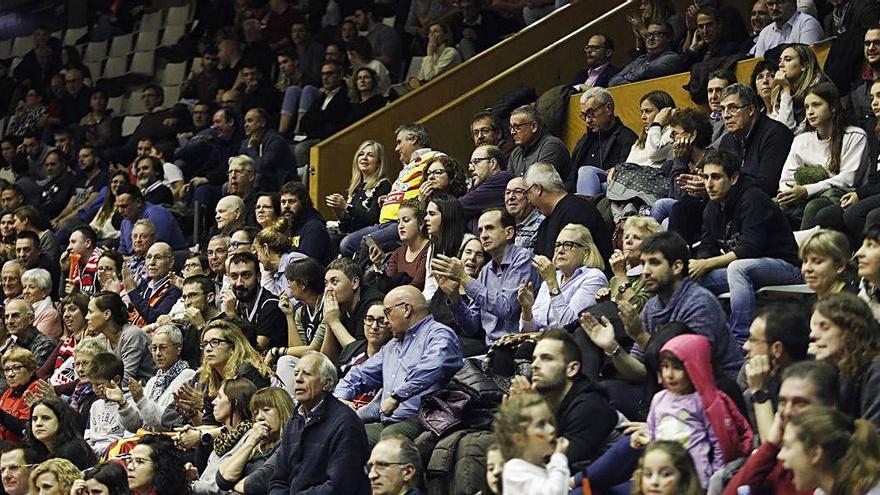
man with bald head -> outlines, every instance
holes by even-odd
[[[216,206],[215,213],[215,220],[219,234],[229,236],[236,230],[244,226],[245,208],[245,204],[241,197],[234,195],[229,195],[220,199]]]
[[[525,198],[526,183],[524,178],[519,176],[511,179],[507,184],[504,193],[504,206],[507,212],[513,216],[516,222],[516,230],[514,242],[515,246],[533,249],[538,229],[545,217]]]
[[[382,349],[361,365],[353,367],[335,389],[335,396],[348,402],[364,390],[383,388],[379,407],[379,421],[366,424],[368,438],[371,446],[376,444],[382,436],[397,434],[414,439],[422,430],[416,415],[420,406],[422,397],[443,388],[457,371],[463,366],[462,353],[458,337],[449,327],[435,320],[428,310],[428,305],[421,291],[409,284],[392,289],[384,298],[384,312],[393,337]],[[366,422],[370,419],[359,413]]]
[[[21,264],[16,260],[9,260],[4,263],[0,272],[0,282],[2,282],[2,287],[4,298],[4,306],[11,300],[20,297],[23,291],[21,280],[21,276],[24,270]]]
[[[174,264],[174,256],[170,245],[164,242],[159,242],[150,246],[145,257],[147,280],[137,286],[130,272],[126,270],[123,275],[123,282],[137,314],[131,321],[137,326],[154,323],[160,315],[168,314],[181,295],[181,290],[172,283],[170,276],[171,270]]]

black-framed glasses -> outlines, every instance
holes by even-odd
[[[515,189],[506,189],[504,193],[505,198],[506,197],[511,196],[524,196],[526,191],[526,190],[521,188],[517,188]]]
[[[880,47],[880,39],[873,39],[871,40],[864,40],[863,44],[865,48],[878,47]]]
[[[374,463],[367,463],[366,467],[368,472],[369,472],[375,469],[377,473],[383,472],[392,466],[397,465],[406,465],[411,463],[405,462],[392,462],[378,461]]]
[[[390,323],[384,318],[377,318],[367,314],[364,318],[364,324],[367,326],[371,326],[376,325],[380,327],[385,327]]]
[[[645,33],[645,37],[646,39],[650,39],[667,36],[668,33],[665,31],[649,31]]]
[[[751,106],[750,104],[739,105],[731,104],[726,106],[722,105],[720,109],[721,114],[734,114],[738,113],[742,109]]]
[[[225,343],[231,345],[231,343],[229,340],[220,338],[215,338],[200,342],[199,346],[203,351],[209,348],[213,349],[216,348],[220,345]]]
[[[22,369],[26,369],[26,366],[25,366],[21,364],[13,364],[8,366],[4,366],[2,369],[3,375],[7,375],[11,373],[17,373]]]
[[[429,178],[437,177],[447,174],[446,170],[441,168],[442,169],[438,169],[431,171],[427,171],[426,173],[426,177]]]
[[[396,308],[404,305],[408,305],[410,303],[403,302],[392,306],[388,308],[383,308],[383,312],[386,318],[388,318],[389,317],[391,312]]]
[[[580,248],[584,248],[584,245],[573,241],[565,241],[563,242],[558,242],[554,243],[554,250],[559,250],[560,248],[564,251],[571,251],[576,247]]]
[[[590,45],[588,44],[583,47],[584,52],[590,53],[591,52],[598,52],[606,48],[604,45]]]
[[[149,346],[149,349],[151,353],[163,353],[167,350],[174,347],[176,345],[174,344],[161,344],[155,345],[157,344],[153,344]]]
[[[596,117],[597,113],[604,108],[607,108],[607,105],[601,105],[597,107],[585,110],[579,112],[579,115],[582,120],[586,120],[588,118],[592,119]]]
[[[532,191],[532,189],[539,186],[537,183],[530,186],[523,191],[523,195],[527,197],[530,191]]]
[[[491,157],[481,157],[479,158],[475,158],[470,160],[469,163],[471,166],[475,166],[479,163],[483,161],[491,160],[493,158]]]
[[[522,123],[514,123],[510,124],[509,129],[510,133],[515,134],[519,132],[523,127],[528,126],[533,124],[533,122],[524,122]]]

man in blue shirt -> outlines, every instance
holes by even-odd
[[[522,283],[531,282],[535,287],[540,286],[540,279],[532,264],[532,250],[514,246],[516,220],[504,208],[493,208],[485,211],[479,218],[478,227],[480,240],[484,250],[493,259],[482,268],[477,280],[465,273],[461,260],[436,254],[432,263],[433,276],[437,278],[440,289],[447,295],[447,303],[457,323],[465,334],[472,335],[484,330],[486,334],[486,344],[490,345],[505,334],[519,333],[520,306],[517,297],[517,289]],[[459,286],[463,286],[471,302],[466,306],[459,294]]]
[[[120,229],[120,252],[126,255],[130,255],[132,250],[131,239],[131,234],[134,224],[140,219],[150,219],[156,227],[157,240],[168,243],[175,251],[184,249],[188,247],[179,225],[171,213],[162,207],[145,201],[139,188],[135,185],[124,183],[117,190],[115,205],[116,210],[123,218]]]
[[[360,366],[354,366],[335,389],[334,395],[345,401],[350,401],[363,390],[382,388],[380,408],[382,421],[366,425],[368,439],[371,446],[386,436],[398,434],[414,440],[422,430],[416,415],[420,406],[422,397],[443,388],[457,371],[463,366],[462,353],[457,335],[448,327],[435,320],[428,310],[428,305],[421,292],[409,284],[391,290],[384,299],[384,311],[394,338]]]

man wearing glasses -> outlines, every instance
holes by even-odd
[[[760,108],[760,100],[752,88],[743,84],[731,84],[723,90],[719,107],[724,122],[726,134],[721,138],[719,149],[734,154],[741,163],[740,173],[754,178],[763,191],[772,197],[776,195],[782,170],[793,140],[793,134],[785,125],[768,117]]]
[[[621,69],[611,64],[610,60],[614,50],[614,40],[603,34],[593,34],[583,47],[585,55],[585,69],[575,74],[572,84],[576,90],[582,91],[590,87],[606,87],[612,77],[618,73]]]
[[[4,491],[9,495],[26,495],[29,493],[28,482],[30,475],[31,467],[36,461],[36,459],[30,459],[34,463],[29,463],[26,454],[26,447],[22,444],[10,444],[5,447],[0,455],[0,477]]]
[[[173,285],[170,276],[171,269],[174,263],[174,257],[170,244],[160,242],[152,245],[148,250],[145,258],[146,266],[147,280],[136,287],[134,279],[129,272],[124,273],[123,282],[132,304],[139,315],[133,323],[141,328],[144,324],[154,323],[160,315],[168,314],[181,295],[180,289]]]
[[[820,22],[810,15],[797,11],[797,0],[767,0],[766,4],[773,22],[761,31],[750,53],[755,56],[763,56],[766,52],[784,44],[798,43],[810,45],[816,43],[825,36]]]
[[[531,165],[539,162],[552,164],[561,176],[567,176],[569,172],[571,157],[564,143],[557,137],[546,131],[543,121],[536,107],[529,105],[523,105],[512,111],[510,118],[510,133],[516,145],[509,159],[508,170],[517,176],[522,176]]]
[[[79,123],[82,117],[90,112],[90,100],[92,90],[84,85],[84,77],[81,71],[76,68],[71,68],[65,72],[65,95],[61,98],[59,115],[63,126]]]
[[[361,390],[382,388],[380,407],[381,421],[365,425],[370,445],[376,445],[380,439],[397,434],[413,439],[423,430],[417,416],[422,397],[443,388],[457,371],[463,366],[462,354],[458,336],[447,326],[435,320],[421,291],[409,284],[392,289],[384,299],[384,314],[390,325],[393,338],[363,364],[351,369],[342,381],[336,386],[334,396],[347,402],[356,397]]]
[[[476,148],[472,154],[468,166],[468,170],[470,177],[470,187],[467,193],[459,199],[464,211],[465,217],[472,231],[476,231],[476,219],[485,209],[503,206],[504,202],[503,192],[506,184],[514,176],[504,168],[503,155],[500,149],[495,146],[488,145]]]
[[[538,229],[545,217],[526,199],[525,194],[526,187],[524,177],[514,177],[508,183],[504,192],[504,207],[514,218],[516,222],[515,246],[534,249],[536,237]]]
[[[672,74],[682,69],[682,63],[681,56],[671,49],[671,37],[672,29],[666,22],[658,23],[651,22],[644,33],[646,53],[638,57],[627,65],[609,81],[609,86],[613,86],[660,77]]]

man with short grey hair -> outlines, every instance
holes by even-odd
[[[552,164],[561,176],[567,176],[570,169],[571,157],[564,143],[558,138],[546,131],[544,123],[536,107],[529,105],[523,105],[512,111],[510,118],[510,133],[517,147],[512,151],[508,164],[508,170],[516,176],[522,176],[532,164],[539,162]]]
[[[39,332],[34,325],[35,313],[33,306],[22,299],[15,299],[7,303],[4,314],[5,328],[14,339],[14,345],[28,350],[34,355],[38,369],[43,365],[57,345],[58,341]],[[5,352],[8,348],[5,344],[1,350]]]
[[[756,180],[761,189],[771,197],[776,195],[783,166],[787,158],[793,139],[793,134],[785,125],[770,118],[760,108],[761,102],[754,90],[749,86],[739,83],[729,85],[723,90],[719,107],[725,124],[726,133],[720,140],[719,149],[736,155],[742,165],[740,173]]]
[[[123,275],[123,283],[137,315],[131,322],[136,326],[141,327],[149,323],[154,323],[160,315],[168,314],[181,295],[181,290],[172,283],[170,275],[174,262],[173,252],[169,243],[159,242],[152,245],[145,255],[147,280],[138,286],[130,273]]]
[[[23,289],[21,281],[21,276],[24,271],[23,265],[14,259],[5,262],[0,271],[0,282],[2,282],[2,286],[4,298],[4,307],[10,300],[21,297]]]
[[[568,224],[579,224],[585,226],[590,232],[604,259],[609,259],[611,252],[611,234],[594,203],[590,199],[570,194],[565,191],[561,177],[550,164],[538,163],[529,168],[525,176],[525,198],[546,217],[537,230],[534,252],[552,259],[555,252],[555,242],[560,231]]]
[[[220,199],[217,204],[215,210],[215,218],[217,229],[220,234],[227,236],[244,225],[245,209],[245,203],[241,197],[231,194]]]
[[[618,164],[626,161],[633,144],[638,140],[638,136],[621,122],[615,114],[615,104],[611,95],[605,88],[593,87],[586,90],[580,97],[580,118],[586,123],[586,131],[575,146],[572,156],[572,170],[565,183],[566,191],[593,196],[599,195],[607,189],[606,181],[609,170]]]
[[[537,231],[540,225],[544,219],[544,215],[531,204],[525,197],[525,181],[523,177],[514,177],[508,182],[504,194],[504,205],[507,212],[511,214],[516,221],[516,231],[514,245],[531,249],[534,249]]]
[[[423,475],[421,458],[418,450],[412,440],[400,435],[396,435],[387,437],[376,444],[371,453],[367,466],[367,473],[370,480],[373,495],[420,495],[419,485]]]
[[[370,494],[369,482],[362,468],[370,455],[363,423],[352,409],[333,396],[332,392],[336,379],[336,370],[330,359],[318,352],[310,351],[301,358],[296,369],[293,390],[297,406],[295,413],[285,427],[275,458],[275,468],[268,486],[268,495],[287,495],[291,493],[333,493],[359,495]],[[251,493],[246,479],[242,487],[244,493]]]

